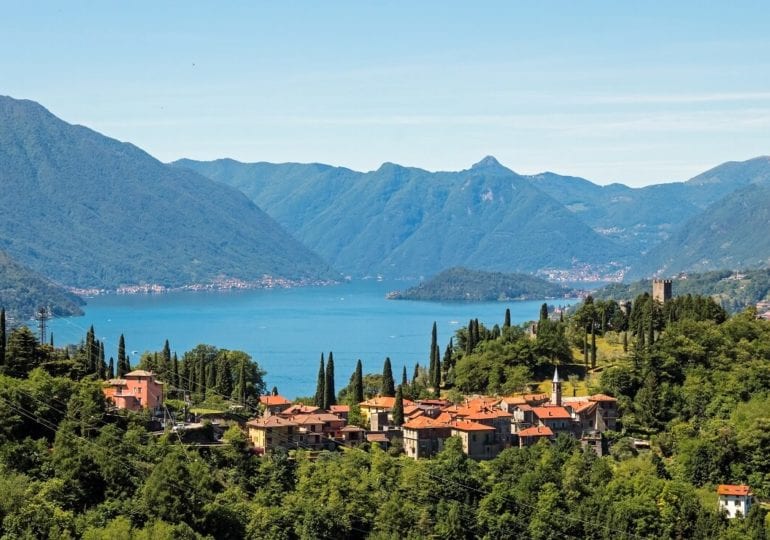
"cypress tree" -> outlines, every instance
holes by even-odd
[[[595,330],[592,324],[591,331],[591,365],[592,369],[596,368],[597,353],[596,346],[596,341]]]
[[[654,343],[655,339],[654,328],[654,308],[651,301],[650,303],[651,308],[650,311],[650,322],[649,326],[648,345],[651,347]]]
[[[543,303],[541,306],[540,311],[539,318],[540,322],[548,319],[548,307],[547,303]]]
[[[397,426],[401,426],[404,422],[404,413],[403,394],[402,387],[403,386],[399,385],[396,391],[395,400],[394,405],[392,411],[393,423]]]
[[[217,374],[217,389],[219,393],[225,396],[230,396],[233,391],[233,380],[231,367],[229,358],[228,358],[226,353],[223,353],[223,357],[219,359]]]
[[[336,404],[335,386],[334,379],[334,369],[333,352],[330,351],[326,366],[324,392],[324,410],[329,410],[331,406]]]
[[[436,366],[433,379],[431,382],[434,389],[434,393],[435,397],[440,397],[441,373],[441,363],[439,357],[438,348],[436,351],[436,359],[435,357]]]
[[[205,398],[206,393],[207,389],[207,382],[205,360],[202,354],[200,357],[198,360],[197,389],[201,396],[201,397]]]
[[[419,376],[420,367],[419,363],[415,363],[414,372],[413,370],[412,384],[414,384],[417,380]]]
[[[85,346],[85,351],[86,373],[89,374],[95,373],[97,366],[96,361],[98,354],[96,348],[93,325],[92,324],[87,332]]]
[[[402,380],[401,385],[405,387],[408,383],[408,380],[406,367],[404,364],[402,371]]]
[[[466,354],[471,354],[475,345],[473,340],[474,336],[473,327],[473,319],[471,319],[467,327],[466,348]]]
[[[106,379],[107,366],[105,360],[104,344],[100,341],[97,341],[99,354],[97,369],[97,374],[98,378],[102,379]]]
[[[278,392],[277,386],[274,386],[271,391],[271,395],[274,396],[278,396],[279,394],[279,390]]]
[[[432,383],[435,378],[435,373],[437,369],[436,360],[438,357],[437,330],[437,326],[435,321],[434,321],[432,329],[429,362],[429,379]]]
[[[478,319],[474,319],[474,348],[481,341],[480,328]]]
[[[395,394],[395,386],[392,372],[391,361],[389,357],[386,357],[385,362],[384,360],[383,375],[381,394],[382,396],[393,397]]]
[[[626,330],[623,335],[623,350],[624,352],[628,352],[628,333]]]
[[[452,356],[453,348],[453,339],[451,338],[445,350],[442,363],[442,373],[447,374],[453,365],[453,360]]]
[[[354,373],[353,380],[353,398],[355,405],[364,401],[363,383],[362,364],[361,359],[358,359]]]
[[[117,370],[117,378],[123,378],[123,377],[127,371],[126,362],[125,342],[124,335],[120,334],[118,349]]]
[[[114,361],[113,357],[110,357],[107,370],[107,379],[111,379],[115,378],[115,370]]]
[[[54,335],[52,331],[50,334],[49,344],[52,349],[54,348]]]
[[[173,366],[172,385],[175,387],[185,386],[180,383],[179,363],[177,353],[176,355],[176,351],[173,356]]]
[[[314,399],[314,405],[322,409],[324,404],[325,390],[325,366],[324,355],[325,354],[321,353],[320,363],[317,378],[317,385],[315,394]]]
[[[7,339],[6,334],[6,320],[5,307],[0,308],[0,368],[5,365],[6,347],[6,343]]]
[[[168,339],[166,339],[162,350],[161,361],[161,369],[164,381],[173,383],[172,374],[171,352],[169,344]]]
[[[583,351],[584,357],[584,363],[587,368],[589,364],[588,342],[588,337],[587,329],[584,333]]]
[[[506,308],[504,320],[503,328],[510,328],[511,324],[511,318],[510,309]]]

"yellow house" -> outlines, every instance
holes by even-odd
[[[247,422],[248,435],[256,449],[263,452],[279,448],[289,449],[298,447],[298,440],[297,436],[298,424],[290,420],[277,416],[269,416]]]
[[[391,413],[395,402],[395,397],[378,396],[360,403],[359,408],[363,419],[366,425],[370,424],[371,415],[380,412],[386,412]],[[403,403],[404,407],[415,405],[413,401],[404,398]]]

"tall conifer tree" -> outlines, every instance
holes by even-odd
[[[540,311],[539,318],[540,322],[548,319],[548,307],[547,303],[543,303],[541,306]]]
[[[322,408],[325,410],[329,410],[331,406],[336,404],[335,386],[334,379],[334,368],[333,353],[330,350],[325,372],[324,393],[324,405]]]
[[[207,368],[207,380],[206,387],[207,396],[213,395],[217,392],[216,383],[216,365],[213,361]]]
[[[172,376],[172,372],[171,353],[168,339],[166,339],[162,350],[161,361],[161,368],[163,379],[164,381],[173,383]]]
[[[399,385],[396,391],[394,405],[392,410],[393,422],[395,426],[401,426],[404,422],[404,413],[403,392],[402,387],[403,386]]]
[[[241,404],[245,403],[246,393],[246,364],[245,360],[241,361],[239,365],[238,378],[234,392],[236,400]]]
[[[353,400],[355,404],[360,403],[364,401],[363,380],[362,365],[361,359],[358,359],[355,370],[353,378]]]
[[[395,386],[392,372],[391,361],[387,356],[384,362],[383,373],[382,387],[381,392],[382,396],[392,397],[395,396]]]
[[[117,366],[117,378],[123,378],[123,377],[127,371],[126,360],[125,342],[124,335],[120,334],[118,349]]]
[[[429,379],[432,383],[435,378],[435,373],[437,369],[437,365],[436,363],[438,356],[437,328],[437,327],[435,320],[432,327],[431,340],[429,362]]]
[[[596,368],[597,355],[596,340],[595,330],[592,324],[591,331],[591,365],[592,369]]]
[[[108,365],[107,374],[107,378],[112,380],[115,376],[115,370],[114,361],[113,357],[110,357]]]
[[[322,409],[324,404],[325,390],[325,379],[326,375],[325,370],[325,364],[324,355],[325,354],[321,353],[318,375],[317,376],[317,383],[316,390],[314,398],[314,405]]]
[[[503,328],[510,328],[511,324],[511,316],[510,309],[506,308],[504,320]]]
[[[404,365],[402,371],[402,378],[401,385],[405,388],[407,384],[408,386],[408,381],[406,365]]]
[[[218,393],[229,397],[233,391],[232,373],[229,360],[226,353],[222,353],[222,357],[217,359],[217,380],[216,384]]]
[[[184,385],[180,383],[179,363],[176,351],[173,356],[173,368],[172,385],[175,387],[183,387]]]

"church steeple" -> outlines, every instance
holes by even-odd
[[[552,405],[561,406],[562,404],[562,389],[561,387],[562,381],[560,380],[557,366],[555,369],[552,384],[552,392],[550,401]]]

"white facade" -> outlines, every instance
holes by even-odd
[[[751,495],[727,495],[719,494],[719,509],[726,511],[728,518],[732,519],[739,516],[743,517],[747,516],[751,506]]]

